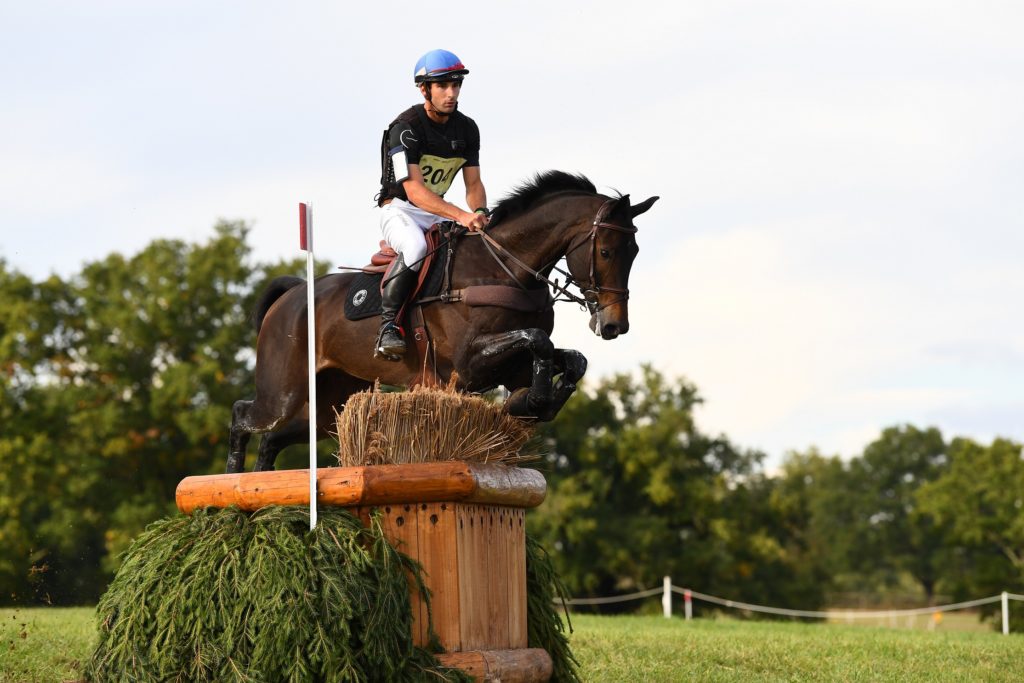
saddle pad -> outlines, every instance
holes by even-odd
[[[381,285],[384,273],[372,273],[358,272],[350,286],[345,303],[345,317],[353,321],[380,315],[382,311],[381,298]],[[417,299],[439,295],[442,286],[445,267],[448,259],[448,248],[445,244],[435,254],[429,271],[421,289],[416,296]]]

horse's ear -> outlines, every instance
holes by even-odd
[[[633,218],[648,211],[660,197],[658,196],[653,196],[648,199],[636,205],[630,207],[630,212],[631,218]]]

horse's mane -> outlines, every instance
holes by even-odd
[[[556,193],[573,192],[596,194],[596,189],[592,182],[581,174],[572,174],[560,171],[554,170],[536,174],[531,180],[519,185],[497,203],[492,213],[492,224],[521,214],[545,197]]]

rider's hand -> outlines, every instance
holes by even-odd
[[[472,232],[479,231],[486,227],[489,221],[489,217],[482,213],[472,213],[466,212],[460,223]]]

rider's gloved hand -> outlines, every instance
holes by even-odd
[[[459,222],[471,231],[479,231],[486,227],[489,222],[489,217],[484,213],[480,212],[472,213],[466,212],[462,219]]]

